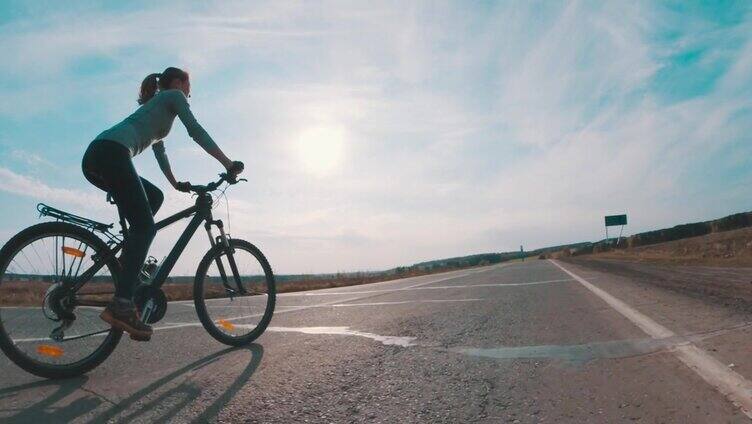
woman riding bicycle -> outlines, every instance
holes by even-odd
[[[142,81],[138,102],[141,106],[132,114],[116,125],[100,134],[92,141],[83,157],[82,166],[85,177],[94,185],[110,194],[128,223],[129,229],[120,260],[122,272],[112,301],[101,314],[101,318],[115,328],[129,333],[134,340],[148,341],[153,331],[151,327],[141,321],[133,300],[134,290],[139,280],[138,276],[156,231],[153,216],[161,206],[164,197],[161,191],[146,179],[139,177],[132,163],[132,157],[151,146],[161,170],[174,188],[180,191],[189,191],[190,183],[178,182],[171,171],[163,140],[168,135],[176,115],[182,121],[191,137],[209,154],[215,158],[234,176],[243,171],[243,163],[229,160],[194,117],[186,100],[190,95],[190,82],[188,73],[177,68],[170,67],[160,74],[151,74]]]

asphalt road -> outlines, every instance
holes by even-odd
[[[750,315],[747,311],[576,262],[530,261],[360,286],[280,295],[270,330],[248,348],[229,349],[215,341],[200,326],[190,303],[173,303],[150,343],[137,343],[125,338],[109,360],[86,376],[68,381],[45,381],[25,373],[0,356],[0,421],[5,422],[442,422],[658,422],[699,423],[748,422],[752,373]]]

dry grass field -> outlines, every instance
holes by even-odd
[[[593,257],[600,258],[639,261],[643,262],[666,263],[681,265],[728,266],[745,267],[752,267],[752,227],[722,232],[656,244],[616,250],[594,254]]]
[[[276,283],[278,293],[301,291],[350,286],[437,273],[450,270],[444,268],[428,270],[411,270],[398,274],[378,274],[357,276],[345,275],[323,278],[315,276],[303,277],[298,280],[291,280]],[[35,281],[23,281],[12,280],[0,282],[0,306],[40,306],[51,283]],[[186,300],[193,300],[193,283],[171,283],[167,282],[162,288],[169,301]],[[87,298],[100,300],[110,298],[114,290],[113,283],[97,282],[89,284],[83,288],[81,293],[88,294]],[[223,293],[218,289],[215,295],[219,297]]]

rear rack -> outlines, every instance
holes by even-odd
[[[113,228],[113,224],[105,224],[72,214],[41,203],[38,203],[37,209],[41,216],[48,216],[55,219],[81,226],[87,229],[102,232],[100,233],[109,234],[109,230]]]

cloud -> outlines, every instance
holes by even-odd
[[[9,193],[38,200],[42,202],[53,204],[58,203],[71,206],[75,206],[80,210],[94,211],[103,209],[106,204],[103,200],[105,196],[96,196],[91,193],[79,190],[53,187],[35,178],[16,173],[4,167],[0,167],[0,179],[4,182],[0,186],[0,190]],[[103,205],[102,209],[96,206],[101,203]]]
[[[19,149],[14,149],[10,151],[10,158],[16,161],[21,162],[31,167],[39,167],[41,166],[49,168],[57,168],[53,163],[39,155],[34,153]]]
[[[0,71],[0,95],[12,100],[0,108],[0,115],[26,131],[49,125],[36,136],[51,138],[96,119],[96,126],[117,121],[132,109],[135,89],[145,73],[172,63],[188,66],[194,76],[192,110],[230,157],[245,160],[250,184],[229,189],[233,233],[255,239],[281,271],[321,271],[376,268],[471,252],[508,250],[600,238],[603,214],[627,211],[632,232],[712,217],[751,207],[739,187],[752,178],[744,146],[749,144],[752,79],[749,7],[727,13],[737,19],[723,22],[703,14],[645,2],[615,3],[508,3],[464,5],[436,3],[318,4],[223,2],[221,7],[183,4],[170,6],[170,26],[164,26],[165,5],[127,13],[102,9],[53,13],[0,26],[5,66]],[[297,134],[322,126],[344,128],[344,160],[329,175],[313,175],[298,162],[294,147]],[[178,178],[200,182],[215,176],[220,167],[197,150],[177,122],[166,144]],[[190,204],[190,199],[167,189],[164,216]],[[162,180],[150,158],[135,160],[140,172],[157,182]],[[27,186],[40,183],[8,165]],[[73,199],[65,189],[46,188],[61,199]],[[85,180],[73,191],[86,193]],[[103,30],[91,38],[92,25]],[[197,246],[190,254],[200,254],[205,245]]]

